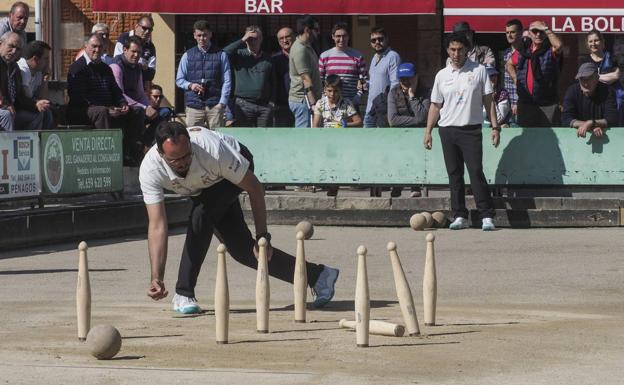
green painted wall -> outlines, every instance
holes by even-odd
[[[448,181],[437,129],[434,130],[432,151],[425,150],[422,144],[424,128],[351,128],[329,129],[265,128],[233,128],[220,130],[236,137],[252,151],[256,167],[256,173],[262,182],[276,184],[397,184],[401,185],[418,184],[447,184]],[[491,145],[489,129],[484,129],[484,166],[486,178],[490,184],[591,185],[624,185],[624,132],[622,128],[610,129],[604,138],[577,138],[575,130],[570,128],[507,128],[502,131],[500,147],[495,148]]]

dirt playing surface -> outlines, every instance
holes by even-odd
[[[123,346],[115,359],[101,362],[91,357],[76,335],[75,293],[78,261],[77,243],[0,253],[0,383],[19,384],[373,384],[621,384],[624,373],[624,238],[620,228],[596,229],[504,230],[487,233],[477,230],[435,230],[438,285],[437,324],[434,328],[422,325],[422,281],[426,232],[389,228],[317,227],[313,239],[306,242],[307,259],[341,269],[334,300],[323,310],[308,309],[306,325],[293,323],[292,286],[271,278],[270,334],[256,334],[255,302],[255,272],[227,257],[231,308],[229,345],[216,345],[213,298],[217,243],[213,241],[200,277],[196,295],[204,313],[186,316],[172,312],[171,301],[184,235],[170,236],[166,284],[170,292],[168,299],[156,303],[146,296],[149,274],[146,241],[142,238],[89,241],[89,261],[92,298],[92,325],[113,324],[123,335]],[[416,302],[422,337],[370,337],[370,348],[356,348],[355,332],[337,328],[340,318],[353,319],[356,262],[355,251],[359,244],[367,245],[372,318],[403,323],[385,243],[395,241]],[[273,245],[295,253],[294,226],[272,226]]]

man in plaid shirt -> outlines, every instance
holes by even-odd
[[[504,51],[503,62],[506,64],[510,59],[518,44],[520,44],[522,37],[523,26],[521,21],[517,19],[511,19],[506,24],[506,28],[505,32],[507,41],[510,45],[510,47]],[[517,94],[516,85],[510,74],[506,71],[504,71],[504,88],[508,91],[509,99],[511,104],[512,112],[511,122],[515,123],[516,121],[518,96]]]

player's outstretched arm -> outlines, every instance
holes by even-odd
[[[158,300],[166,297],[168,293],[163,282],[167,257],[168,231],[167,219],[164,201],[158,203],[146,205],[149,223],[148,228],[148,249],[151,267],[151,281],[148,290],[148,296],[155,300]]]
[[[242,189],[248,193],[253,216],[256,235],[257,236],[267,233],[266,207],[264,197],[264,188],[252,171],[248,170],[242,180],[238,185]],[[272,255],[272,248],[269,241],[267,252],[267,259],[270,260]],[[254,252],[257,252],[257,243]]]

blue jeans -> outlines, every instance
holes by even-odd
[[[372,113],[368,112],[367,112],[364,117],[363,123],[363,127],[367,128],[376,127],[377,127],[376,117],[370,114]]]
[[[289,101],[289,106],[295,118],[295,127],[310,127],[310,112],[305,101],[300,102],[295,102]]]

